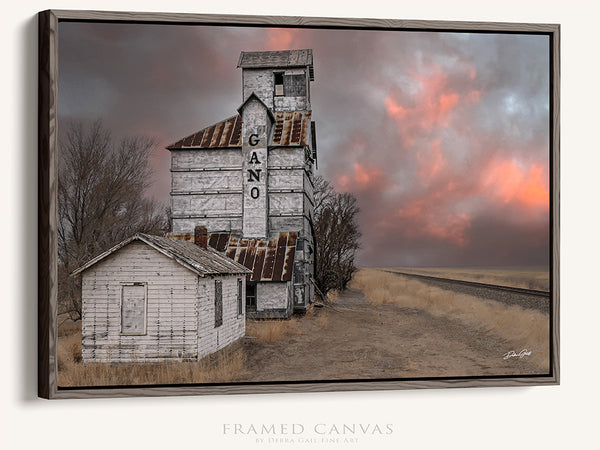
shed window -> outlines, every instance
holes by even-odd
[[[215,327],[221,326],[223,322],[223,307],[222,286],[222,280],[215,280]]]
[[[237,280],[238,284],[238,293],[237,300],[238,312],[238,316],[244,315],[243,314],[243,282],[242,278]]]
[[[147,291],[145,283],[136,283],[122,286],[121,305],[121,334],[141,335],[146,334],[146,323]]]

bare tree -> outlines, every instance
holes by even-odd
[[[148,158],[154,143],[148,138],[126,138],[115,144],[108,130],[99,121],[86,128],[80,123],[72,123],[59,143],[58,210],[58,231],[59,313],[68,313],[72,320],[81,319],[81,288],[79,279],[71,279],[68,274],[93,257],[136,232],[158,233],[166,229],[166,213],[160,205],[144,195],[150,184],[151,174]]]
[[[346,288],[357,269],[354,265],[355,254],[360,246],[359,240],[361,235],[356,221],[359,210],[356,197],[349,193],[337,193],[328,181],[318,175],[315,179],[315,210],[316,266],[315,280],[318,288],[325,295],[333,289],[342,290]]]
[[[314,198],[315,204],[314,209],[317,214],[322,210],[325,203],[331,200],[335,193],[333,186],[323,177],[323,176],[319,175],[314,178]]]

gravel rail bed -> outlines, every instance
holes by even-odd
[[[442,279],[434,277],[412,274],[398,272],[386,271],[400,276],[404,276],[416,279],[428,285],[455,292],[495,301],[511,305],[517,305],[529,309],[535,309],[545,313],[549,313],[550,294],[542,291],[537,291],[522,289],[513,289],[502,286],[486,285],[458,280]]]

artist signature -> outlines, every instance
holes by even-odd
[[[526,356],[530,356],[533,352],[526,349],[524,349],[517,353],[511,350],[503,355],[503,359],[506,360],[515,357],[522,358]]]

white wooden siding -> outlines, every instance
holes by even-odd
[[[223,325],[215,328],[215,279],[210,277],[199,279],[199,291],[201,295],[199,300],[198,337],[198,358],[203,357],[232,343],[245,335],[245,307],[243,316],[238,315],[238,308],[237,297],[238,287],[237,280],[243,277],[235,276],[221,276],[222,284],[223,308]],[[245,298],[245,282],[243,293]]]
[[[192,217],[188,218],[173,218],[172,222],[173,232],[176,233],[186,233],[193,232],[195,226],[200,225],[206,226],[209,232],[221,231],[226,232],[232,231],[233,232],[241,232],[242,228],[242,218],[241,215],[239,217],[211,218],[206,218],[200,217],[196,218]]]
[[[301,192],[273,193],[269,192],[269,214],[303,214],[303,200],[304,194]],[[293,232],[298,230],[289,230]]]
[[[304,163],[304,149],[300,147],[277,147],[269,150],[269,166],[272,167],[277,166],[288,167],[290,166],[303,167]]]
[[[244,335],[245,323],[237,317],[237,276],[225,276],[223,284],[224,321],[219,346],[202,341],[202,349],[198,349],[202,336],[198,336],[199,324],[204,325],[207,305],[213,309],[211,320],[214,327],[214,285],[211,289],[213,297],[205,291],[204,278],[200,278],[194,273],[142,242],[133,242],[117,252],[88,269],[82,275],[83,316],[82,323],[82,355],[85,362],[97,361],[108,362],[148,362],[172,359],[195,359],[215,351]],[[121,291],[124,283],[147,283],[146,333],[142,335],[126,335],[121,332]],[[235,309],[234,323],[229,323],[233,319],[228,309]],[[207,294],[211,301],[207,302]]]
[[[268,189],[294,189],[303,190],[303,179],[304,169],[275,170],[269,169],[268,180]]]
[[[270,108],[273,109],[274,77],[272,69],[249,69],[245,68],[242,73],[243,79],[243,98],[244,102],[253,92]]]
[[[231,169],[233,170],[190,172],[172,172],[172,192],[198,192],[206,190],[222,190],[231,189],[242,190],[242,173],[241,169]]]
[[[274,106],[274,111],[287,111],[296,109],[299,110],[306,110],[310,109],[310,105],[308,101],[307,97],[294,97],[278,96],[273,98]]]
[[[218,215],[242,215],[242,196],[240,192],[236,194],[193,194],[172,196],[172,207],[173,215],[207,215],[211,216]]]
[[[172,162],[171,167],[173,170],[184,169],[194,169],[225,168],[237,168],[241,170],[242,162],[241,149],[209,149],[203,150],[197,149],[195,150],[177,150],[171,152]]]

